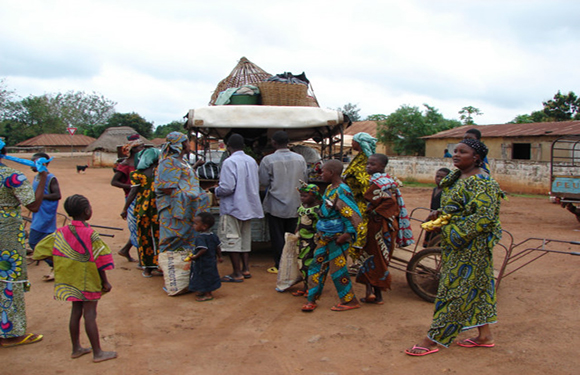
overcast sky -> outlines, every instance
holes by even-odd
[[[488,0],[389,0],[277,1],[247,0],[225,1],[170,0],[158,1],[107,0],[95,1],[73,0],[0,0],[0,77],[19,97],[71,91],[96,92],[117,103],[117,112],[136,112],[157,126],[179,119],[190,109],[206,106],[219,81],[229,74],[243,55],[269,73],[305,72],[322,107],[337,108],[347,103],[357,104],[363,117],[373,114],[389,114],[404,104],[420,107],[425,103],[438,108],[446,118],[459,118],[458,111],[467,105],[479,108],[485,114],[474,118],[477,124],[506,123],[518,115],[541,109],[542,102],[552,98],[557,91],[580,93],[580,1]]]

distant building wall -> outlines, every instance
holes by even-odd
[[[103,151],[94,151],[92,157],[92,162],[94,167],[113,167],[117,161],[118,157],[116,153],[111,153]]]
[[[540,194],[548,194],[550,190],[550,163],[524,160],[510,160],[490,159],[489,163],[490,165],[491,176],[498,182],[503,190],[513,193]],[[434,178],[436,171],[440,168],[445,167],[453,170],[454,168],[450,158],[409,157],[407,156],[390,156],[388,165],[386,171],[402,180],[413,180],[424,183],[434,183]]]
[[[488,159],[496,159],[513,160],[513,144],[530,144],[530,160],[549,162],[550,160],[551,146],[554,140],[558,138],[557,136],[544,136],[540,137],[498,137],[482,139],[489,150]],[[455,138],[437,138],[426,140],[426,147],[425,156],[435,158],[442,157],[446,148],[452,153],[455,146],[461,139]]]

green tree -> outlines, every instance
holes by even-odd
[[[461,109],[458,113],[460,114],[460,118],[463,122],[464,125],[474,125],[475,123],[473,120],[473,115],[481,115],[483,114],[479,109],[472,106],[466,106]]]
[[[543,111],[534,111],[530,114],[525,114],[516,116],[513,120],[508,123],[531,123],[542,122],[551,121]]]
[[[347,103],[342,108],[338,108],[337,110],[342,112],[349,117],[351,121],[355,122],[356,121],[361,121],[361,117],[359,113],[360,111],[357,104]]]
[[[79,128],[79,133],[87,134],[91,128],[104,126],[109,118],[114,112],[115,103],[95,93],[88,95],[83,92],[75,92],[71,91],[64,94],[46,94],[38,96],[31,95],[19,101],[3,100],[0,119],[6,122],[2,128],[2,135],[8,139],[8,144],[12,145],[26,139],[45,133],[54,133],[61,134],[66,132],[66,128],[70,125]],[[0,91],[8,91],[2,87]]]
[[[544,108],[543,111],[547,118],[548,118],[552,121],[569,121],[573,119],[580,120],[580,100],[572,90],[564,96],[559,90],[554,96],[554,98],[543,103]]]
[[[374,115],[369,115],[366,119],[366,121],[372,121],[381,122],[386,120],[388,116],[383,114],[372,114]]]
[[[105,125],[92,126],[88,131],[88,135],[97,138],[107,129],[113,127],[127,126],[136,130],[136,132],[146,138],[151,138],[153,131],[153,124],[134,112],[130,113],[115,113],[110,117]]]
[[[8,103],[4,120],[3,135],[6,139],[8,145],[13,145],[29,138],[46,133],[65,133],[66,125],[56,110],[51,104],[51,98],[47,95],[30,96],[19,101]]]
[[[97,93],[87,94],[83,92],[76,92],[70,91],[64,94],[59,93],[51,97],[52,104],[56,109],[66,124],[74,126],[78,128],[79,132],[84,133],[94,126],[101,126],[106,124],[109,119],[115,112],[114,108],[117,103],[114,102]]]
[[[14,91],[12,91],[7,88],[5,83],[5,79],[1,78],[3,79],[0,79],[0,120],[4,120],[9,105],[12,100],[12,96],[14,95]]]
[[[183,121],[173,121],[169,123],[164,125],[157,126],[153,134],[154,139],[155,138],[165,138],[170,132],[177,131],[186,134],[184,126]]]
[[[414,107],[407,105],[403,105],[387,117],[386,120],[378,123],[377,134],[378,140],[383,143],[392,143],[395,151],[401,155],[425,155],[425,142],[421,137],[437,133],[438,132],[456,127],[462,125],[459,121],[446,119],[434,108],[424,103],[425,113],[422,113],[418,107]]]

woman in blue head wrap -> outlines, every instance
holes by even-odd
[[[343,173],[342,177],[345,183],[350,187],[360,212],[362,213],[363,225],[360,233],[358,233],[356,242],[349,248],[349,254],[353,260],[357,260],[360,256],[360,252],[366,241],[366,234],[368,218],[365,213],[367,204],[364,198],[364,193],[369,189],[369,175],[366,171],[367,162],[369,157],[375,153],[377,139],[366,133],[360,132],[354,135],[352,143],[352,147],[354,151],[358,151],[358,153]]]
[[[162,154],[155,177],[154,187],[157,198],[157,207],[160,226],[159,237],[159,252],[183,250],[193,250],[196,233],[193,229],[193,219],[198,212],[206,211],[209,206],[209,198],[205,191],[200,187],[198,179],[193,169],[184,158],[190,151],[189,141],[183,133],[173,132],[167,135],[166,140],[161,149]]]

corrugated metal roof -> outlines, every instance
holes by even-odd
[[[540,136],[549,135],[553,136],[574,135],[580,135],[580,121],[567,121],[563,122],[546,122],[518,124],[476,125],[467,125],[437,133],[433,135],[421,137],[425,139],[450,138],[463,138],[464,133],[469,129],[475,128],[481,132],[483,138],[506,137],[519,137]]]
[[[374,121],[360,121],[358,122],[353,122],[351,126],[347,128],[344,132],[344,134],[349,135],[354,135],[360,132],[364,132],[376,138],[377,128],[377,123]]]
[[[72,136],[68,134],[41,134],[41,135],[34,137],[19,143],[15,146],[44,146],[48,147],[63,146],[69,146],[86,147],[97,139],[92,137],[84,135],[76,134]]]

